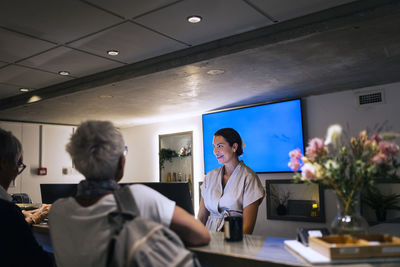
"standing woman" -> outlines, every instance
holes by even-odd
[[[233,128],[224,128],[217,131],[214,135],[213,143],[214,153],[219,163],[224,165],[207,174],[201,187],[201,192],[202,196],[198,215],[198,219],[211,231],[221,231],[224,224],[224,218],[228,216],[243,216],[243,234],[252,234],[256,221],[258,208],[262,201],[265,193],[261,182],[256,173],[244,164],[239,158],[243,153],[243,144],[240,136]]]

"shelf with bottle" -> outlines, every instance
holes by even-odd
[[[191,194],[192,196],[193,194],[193,181],[192,176],[189,172],[189,174],[177,173],[176,172],[170,173],[170,171],[167,175],[167,182],[172,183],[187,182],[189,186],[189,190]]]

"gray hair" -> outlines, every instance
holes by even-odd
[[[11,132],[7,131],[4,130],[0,128],[0,160],[4,160],[6,161],[10,164],[17,164],[20,159],[22,155],[22,146],[20,142]]]
[[[76,169],[85,176],[86,179],[113,179],[116,173],[119,160],[124,151],[124,141],[122,135],[114,126],[110,121],[86,121],[79,126],[74,134],[71,136],[70,141],[66,146],[67,151],[71,157]]]

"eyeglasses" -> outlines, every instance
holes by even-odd
[[[128,152],[128,146],[125,146],[124,148],[123,155],[126,156]]]
[[[18,171],[17,175],[18,173],[18,175],[22,173],[26,167],[26,165],[22,162],[18,162],[18,167],[17,165]]]

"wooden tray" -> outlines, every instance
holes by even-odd
[[[377,234],[373,235],[369,235],[354,237],[347,235],[332,235],[320,237],[309,237],[309,247],[330,258],[331,259],[342,259],[365,258],[390,257],[400,257],[400,238],[384,234]]]

